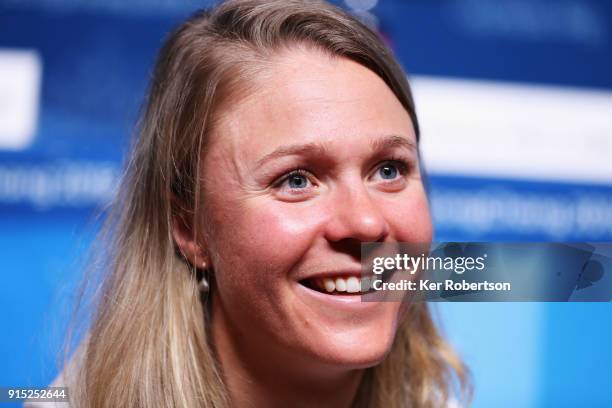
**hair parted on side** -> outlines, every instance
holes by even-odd
[[[386,83],[410,115],[418,139],[419,131],[414,102],[404,72],[376,33],[345,12],[322,1],[292,0],[228,0],[207,11],[198,12],[178,27],[167,39],[158,57],[138,130],[119,190],[104,230],[104,279],[96,291],[95,308],[71,389],[73,407],[96,408],[144,407],[219,408],[232,406],[208,334],[209,317],[200,297],[194,271],[176,250],[172,235],[172,220],[179,215],[194,229],[195,236],[206,235],[205,223],[195,221],[205,204],[201,200],[201,170],[208,141],[214,131],[215,117],[225,102],[239,97],[250,90],[252,75],[270,63],[270,57],[294,46],[314,47],[333,57],[348,58],[372,70]],[[457,386],[469,395],[466,369],[438,332],[426,303],[411,305],[398,330],[392,349],[383,363],[367,370],[355,401],[354,407],[444,407]]]

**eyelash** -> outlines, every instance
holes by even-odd
[[[273,187],[278,189],[292,177],[297,175],[302,176],[308,179],[310,179],[315,176],[309,171],[305,169],[299,168],[292,170],[288,173],[281,177],[278,181],[274,182]]]
[[[377,170],[386,165],[394,165],[398,170],[400,175],[404,176],[412,171],[413,164],[409,161],[405,159],[397,157],[392,157],[388,159],[381,162],[377,165],[376,170]],[[297,168],[290,171],[273,183],[273,187],[277,189],[281,188],[290,178],[297,175],[302,176],[310,180],[314,175],[309,171],[305,169],[301,168]],[[291,190],[300,190],[298,189],[290,189]],[[392,182],[396,179],[389,181]]]
[[[393,157],[380,163],[377,167],[377,169],[385,165],[391,164],[395,165],[398,169],[401,175],[405,175],[410,173],[412,171],[413,165],[410,161],[399,157]]]

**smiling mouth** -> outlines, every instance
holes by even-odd
[[[361,295],[375,291],[372,287],[372,280],[376,278],[369,276],[339,276],[337,277],[315,278],[310,278],[299,281],[300,284],[312,290],[329,295]]]

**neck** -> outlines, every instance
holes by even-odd
[[[317,366],[285,353],[278,347],[265,347],[266,342],[259,342],[237,331],[228,320],[219,298],[213,297],[212,337],[223,373],[225,384],[228,390],[233,407],[241,408],[278,407],[307,407],[316,406],[321,408],[332,407],[350,408],[352,404],[362,379],[364,370],[341,370],[328,367]]]

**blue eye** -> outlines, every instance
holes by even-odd
[[[308,179],[303,175],[299,174],[291,174],[287,179],[288,184],[290,188],[295,189],[301,189],[306,187],[308,183]]]
[[[282,190],[299,190],[303,191],[311,187],[312,187],[311,174],[307,170],[301,169],[295,169],[281,178],[280,180],[275,183],[275,187]]]
[[[380,176],[384,179],[391,180],[396,178],[398,174],[398,170],[396,165],[391,164],[385,164],[379,168],[379,172]]]

